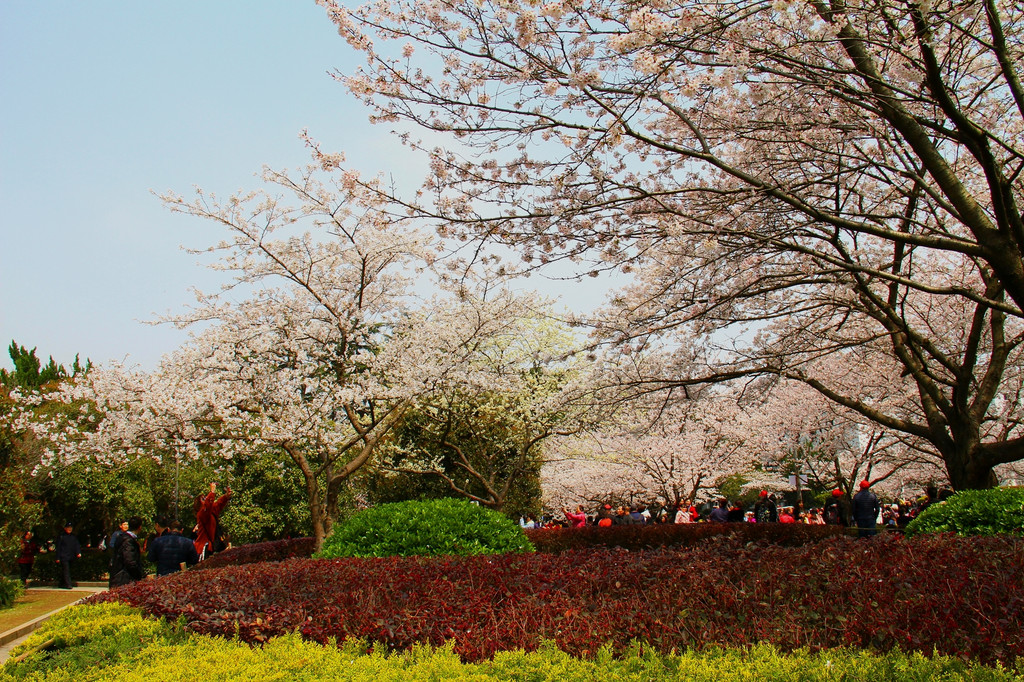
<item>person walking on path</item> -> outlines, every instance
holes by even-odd
[[[168,575],[183,570],[185,566],[195,565],[200,560],[193,541],[182,536],[182,526],[179,520],[175,519],[169,522],[168,533],[155,538],[149,545],[147,557],[156,565],[156,573],[158,577]]]
[[[55,560],[59,565],[61,570],[60,579],[60,588],[65,589],[71,589],[75,586],[71,578],[71,564],[81,557],[81,547],[77,538],[73,533],[73,523],[69,521],[64,524],[63,532],[59,536],[55,545]]]
[[[27,581],[33,567],[36,554],[40,553],[40,547],[34,540],[32,531],[28,529],[22,537],[19,557],[17,561],[19,566],[20,576],[23,586],[27,586]]]
[[[230,500],[232,493],[231,488],[227,486],[226,493],[218,498],[216,494],[216,483],[211,481],[209,491],[206,495],[197,496],[194,506],[197,522],[195,529],[194,547],[201,560],[208,553],[218,552],[222,549],[220,545],[221,539],[219,521],[220,516]]]
[[[115,546],[109,579],[109,587],[113,588],[143,579],[145,575],[145,570],[142,564],[142,557],[141,546],[138,539],[142,529],[142,518],[133,515],[128,521],[128,529]]]
[[[876,535],[876,523],[880,509],[880,504],[878,498],[870,489],[870,481],[862,480],[860,484],[860,489],[853,499],[853,514],[858,530],[858,536],[862,539]]]

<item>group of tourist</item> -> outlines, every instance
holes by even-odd
[[[883,505],[871,488],[871,483],[865,479],[859,483],[857,493],[850,497],[840,489],[833,490],[823,506],[806,509],[802,503],[787,506],[780,504],[776,494],[761,490],[757,500],[747,510],[739,503],[720,498],[699,508],[693,500],[684,500],[677,504],[647,505],[620,505],[615,507],[607,503],[600,505],[596,512],[588,514],[580,504],[575,509],[563,508],[564,520],[547,514],[538,521],[531,515],[525,515],[519,520],[523,528],[581,527],[589,525],[603,526],[666,523],[680,524],[705,522],[722,523],[799,523],[815,525],[838,525],[858,528],[862,538],[874,535],[879,525],[891,530],[903,529],[920,511],[941,498],[938,488],[931,486],[925,489],[925,496],[913,501],[901,500]]]
[[[133,516],[120,523],[109,536],[100,542],[100,549],[110,549],[108,586],[115,587],[144,579],[147,575],[143,560],[144,554],[155,567],[157,577],[171,574],[196,564],[207,555],[227,548],[228,542],[218,520],[233,494],[229,487],[222,496],[216,496],[216,483],[210,483],[209,493],[196,496],[194,503],[196,522],[190,537],[185,535],[181,521],[161,516],[155,520],[153,531],[146,536],[142,517]],[[81,544],[73,532],[73,523],[65,523],[62,531],[51,548],[55,560],[60,567],[59,588],[70,589],[77,584],[72,580],[72,566],[81,556]],[[22,583],[27,586],[36,556],[47,551],[35,539],[32,531],[25,531],[21,541],[21,550],[18,561]]]

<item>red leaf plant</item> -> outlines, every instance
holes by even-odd
[[[636,551],[604,549],[478,557],[351,559],[327,560],[300,559],[184,573],[122,587],[93,597],[92,601],[118,600],[140,607],[154,616],[183,617],[194,632],[240,637],[253,644],[295,629],[314,641],[360,637],[386,649],[404,649],[419,641],[437,645],[452,639],[462,659],[475,662],[507,649],[534,649],[547,638],[574,655],[590,655],[608,641],[619,651],[637,639],[663,652],[714,645],[740,646],[763,641],[786,650],[846,646],[936,652],[1010,664],[1024,651],[1024,538],[934,536],[909,539],[882,536],[866,541],[838,537],[794,547],[747,543],[726,536],[691,547]]]

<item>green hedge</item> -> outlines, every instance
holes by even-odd
[[[98,581],[107,580],[111,552],[92,548],[83,548],[81,552],[82,556],[72,563],[71,574],[73,581]],[[51,552],[36,555],[36,557],[29,580],[57,584],[60,580],[61,569],[54,559],[55,555]]]
[[[931,505],[909,524],[905,530],[908,535],[931,533],[951,532],[966,536],[971,535],[1024,534],[1024,488],[1014,487],[985,490],[970,490],[957,493],[944,502]]]
[[[20,580],[12,579],[0,576],[0,609],[4,609],[12,607],[17,598],[23,593],[23,589]]]
[[[533,547],[519,526],[501,513],[462,500],[440,499],[423,501],[410,501],[380,505],[358,513],[336,527],[315,558],[406,556],[475,555],[533,551]]]
[[[722,649],[661,656],[638,646],[623,656],[613,656],[607,648],[587,660],[572,657],[548,643],[536,652],[515,651],[496,654],[493,660],[464,665],[448,646],[438,648],[418,647],[409,652],[390,654],[371,652],[360,641],[347,641],[339,647],[310,643],[293,634],[271,640],[256,649],[237,641],[186,633],[180,625],[146,619],[137,611],[118,604],[73,606],[58,614],[11,653],[13,658],[53,639],[53,644],[16,664],[9,660],[0,671],[0,682],[26,679],[68,682],[95,682],[114,680],[129,682],[156,682],[186,679],[221,680],[285,679],[290,680],[525,680],[569,682],[597,680],[681,680],[835,681],[908,682],[940,680],[1024,681],[1021,671],[979,665],[953,658],[895,653],[878,655],[865,651],[835,650],[783,654],[765,644],[743,650]]]

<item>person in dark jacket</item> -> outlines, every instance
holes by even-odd
[[[170,533],[170,520],[165,516],[156,516],[154,520],[154,530],[148,534],[142,545],[144,551],[148,551],[148,547],[153,540],[157,538]]]
[[[744,511],[738,502],[736,502],[728,509],[727,522],[743,522],[745,517]]]
[[[155,538],[149,545],[147,556],[156,566],[157,576],[164,576],[180,571],[186,566],[195,565],[200,560],[193,541],[182,536],[182,526],[179,520],[175,519],[169,522],[168,533]]]
[[[128,584],[143,579],[145,575],[145,570],[142,564],[142,557],[141,546],[138,539],[142,529],[142,518],[133,515],[128,521],[128,530],[118,541],[114,549],[113,559],[110,571],[109,584],[111,588]]]
[[[870,482],[863,479],[860,483],[860,491],[853,497],[853,516],[858,528],[858,536],[862,538],[870,537],[876,535],[876,522],[880,509],[880,504],[878,498],[870,489]]]
[[[729,514],[728,501],[725,499],[719,499],[716,507],[712,509],[709,516],[709,520],[712,522],[716,522],[723,523],[728,521]]]
[[[60,585],[61,589],[70,589],[75,585],[71,578],[71,564],[81,557],[81,547],[77,538],[73,533],[73,523],[69,521],[64,524],[63,532],[59,535],[55,545],[55,559],[61,568]]]
[[[759,499],[754,508],[754,517],[756,522],[761,523],[770,522],[775,523],[779,521],[777,505],[773,497],[766,491],[759,492]]]
[[[127,535],[128,527],[128,521],[121,521],[111,534],[107,546],[110,551],[110,558],[108,562],[108,568],[110,575],[113,575],[112,569],[114,562],[115,551],[117,546],[121,539]]]

